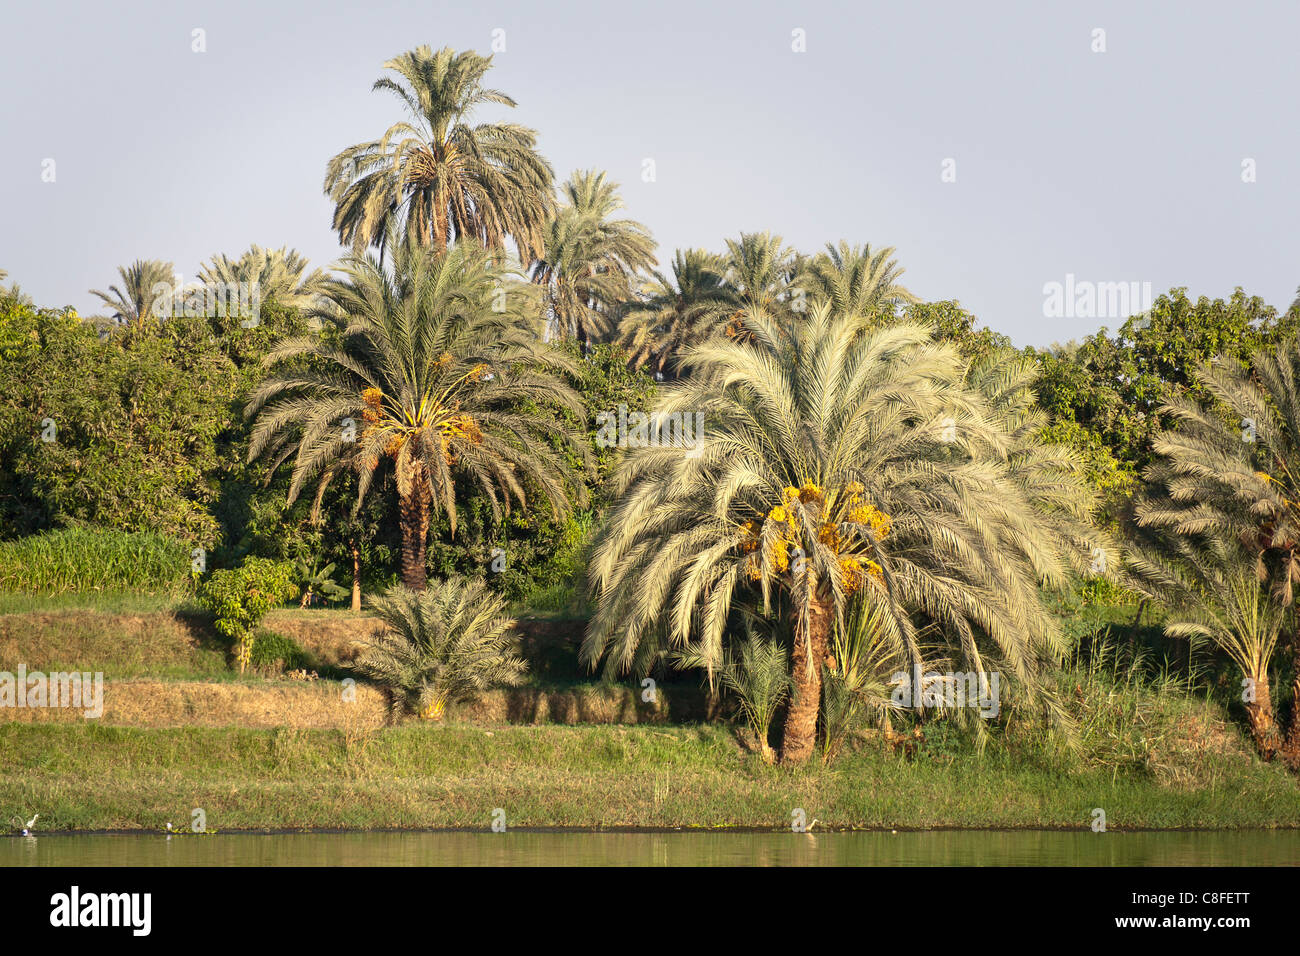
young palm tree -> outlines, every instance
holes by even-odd
[[[1207,540],[1189,536],[1172,536],[1163,541],[1161,550],[1143,554],[1140,549],[1128,557],[1128,568],[1141,593],[1166,603],[1172,612],[1163,629],[1170,637],[1190,639],[1207,638],[1238,666],[1247,683],[1243,695],[1252,737],[1261,756],[1270,761],[1279,749],[1280,740],[1273,706],[1270,678],[1272,656],[1288,617],[1288,611],[1268,593],[1255,570],[1259,555],[1249,553],[1230,536],[1216,535]]]
[[[441,719],[446,705],[471,699],[492,686],[521,684],[528,667],[517,651],[516,621],[507,615],[505,601],[485,587],[483,581],[454,578],[437,582],[422,592],[398,586],[371,604],[374,611],[387,628],[371,642],[358,663],[358,670],[388,689],[396,703],[427,719]]]
[[[1149,469],[1147,479],[1160,492],[1137,507],[1138,524],[1180,537],[1221,536],[1239,542],[1246,552],[1259,554],[1255,569],[1260,576],[1271,580],[1276,601],[1287,608],[1294,603],[1295,586],[1300,580],[1300,343],[1287,340],[1272,350],[1261,350],[1252,357],[1250,369],[1223,355],[1200,367],[1195,378],[1215,400],[1215,407],[1204,407],[1189,399],[1178,398],[1160,410],[1173,419],[1174,426],[1158,435],[1152,447],[1160,457]],[[1290,723],[1283,751],[1289,761],[1300,762],[1300,670],[1297,666]],[[1300,662],[1300,630],[1292,628],[1290,638],[1296,660]]]
[[[175,292],[175,269],[172,263],[159,260],[137,260],[129,266],[117,268],[121,284],[111,285],[108,291],[90,290],[92,294],[100,298],[108,307],[112,318],[123,324],[141,325],[153,314],[156,303],[166,302],[169,311]]]
[[[676,371],[675,361],[689,348],[702,343],[722,330],[724,317],[735,311],[739,302],[722,277],[726,268],[721,257],[701,249],[679,250],[675,253],[671,280],[659,271],[652,272],[653,280],[644,291],[644,298],[630,306],[620,323],[620,344],[629,351],[633,365],[639,369],[649,363],[656,372]]]
[[[577,337],[585,343],[609,333],[609,317],[619,304],[631,298],[631,276],[656,264],[653,239],[645,226],[632,220],[611,218],[624,206],[614,183],[607,181],[605,172],[577,171],[562,188],[563,204],[547,227],[542,255],[531,266],[532,281],[542,288],[549,330],[557,335]]]
[[[336,205],[333,223],[341,242],[363,248],[368,244],[383,245],[391,221],[402,220],[407,230],[440,253],[456,238],[470,237],[495,250],[512,238],[525,262],[541,252],[543,229],[552,208],[553,168],[535,149],[535,131],[515,124],[469,122],[474,109],[484,104],[517,105],[507,94],[482,86],[492,58],[445,48],[435,52],[423,45],[383,64],[398,75],[399,79],[380,78],[372,88],[396,94],[410,117],[390,127],[381,139],[352,146],[329,161],[324,189]]]
[[[223,254],[214,255],[199,271],[198,280],[205,285],[221,284],[226,286],[243,284],[258,290],[259,299],[273,299],[287,307],[310,311],[316,303],[316,297],[326,277],[324,271],[318,268],[308,272],[309,261],[296,251],[285,247],[278,249],[266,249],[254,244],[242,255],[233,260]]]
[[[456,534],[456,477],[481,488],[497,518],[514,500],[526,505],[528,494],[537,494],[558,518],[586,494],[579,472],[588,455],[587,445],[549,410],[566,409],[581,421],[582,401],[557,374],[574,370],[569,359],[542,346],[525,326],[520,283],[511,295],[484,251],[473,243],[457,243],[439,257],[411,237],[388,242],[395,252],[390,273],[372,255],[347,257],[340,268],[345,278],[326,282],[323,293],[328,304],[317,315],[334,334],[285,341],[265,358],[268,366],[289,365],[263,382],[250,398],[245,414],[256,417],[249,459],[268,453],[274,466],[294,457],[289,496],[292,501],[311,477],[320,476],[316,501],[340,467],[358,469],[358,505],[382,459],[392,460],[400,502],[403,582],[415,591],[424,588],[427,531],[432,512],[445,511]]]
[[[766,612],[779,591],[792,623],[794,696],[786,717],[782,761],[804,762],[813,750],[829,636],[852,594],[869,588],[891,612],[912,667],[921,666],[912,615],[925,616],[961,647],[970,670],[984,671],[987,656],[1009,669],[1028,699],[1045,698],[1040,664],[1064,650],[1057,624],[1042,604],[1038,585],[1059,586],[1087,567],[1090,549],[1079,548],[1093,500],[1075,471],[1057,476],[1065,485],[1055,496],[1067,513],[1045,520],[1007,456],[1014,443],[978,393],[964,386],[965,368],[954,346],[936,344],[924,328],[902,324],[871,331],[863,317],[837,315],[822,301],[804,317],[771,318],[755,308],[744,310],[742,336],[714,339],[689,353],[686,366],[701,371],[665,392],[660,414],[703,413],[703,442],[689,450],[658,445],[631,452],[614,485],[621,497],[599,539],[590,568],[599,603],[584,642],[583,659],[593,667],[603,656],[616,671],[634,662],[639,642],[665,619],[670,641],[694,647],[707,664],[720,662],[730,612],[742,591],[756,589]]]
[[[904,271],[893,257],[895,250],[892,246],[873,252],[870,245],[859,247],[841,241],[838,246],[827,243],[826,251],[814,257],[807,271],[807,284],[813,292],[826,296],[835,310],[848,314],[869,315],[893,315],[895,307],[918,301],[917,297],[900,284],[899,279]]]

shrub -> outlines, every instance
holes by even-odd
[[[153,532],[128,532],[83,526],[63,529],[0,543],[0,591],[28,593],[107,592],[161,593],[179,595],[188,591],[191,585],[189,549],[184,543]]]
[[[313,657],[290,637],[265,629],[257,631],[250,650],[249,663],[254,669],[269,668],[286,671],[306,668],[314,663]]]
[[[523,679],[528,665],[517,652],[514,620],[505,614],[506,601],[488,590],[481,580],[450,579],[430,582],[427,590],[416,592],[399,585],[372,603],[374,612],[387,624],[387,629],[368,645],[369,649],[357,664],[360,671],[386,688],[393,696],[395,705],[403,705],[426,719],[440,719],[447,704],[472,699],[492,685],[518,685]]]
[[[214,613],[216,631],[235,642],[237,659],[242,674],[251,660],[255,632],[258,624],[267,613],[295,595],[294,571],[291,565],[262,558],[247,558],[238,568],[215,571],[200,587],[199,596],[203,605]]]

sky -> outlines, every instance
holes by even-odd
[[[1228,296],[1237,285],[1284,309],[1300,284],[1300,57],[1300,2],[969,3],[691,2],[313,2],[6,2],[0,6],[0,132],[0,267],[41,305],[102,311],[89,290],[114,283],[117,267],[142,257],[171,260],[187,281],[212,254],[289,245],[324,267],[341,254],[322,187],[327,160],[346,146],[378,137],[403,115],[392,95],[370,90],[386,59],[422,44],[496,53],[489,81],[519,103],[479,114],[532,126],[560,181],[575,169],[604,168],[622,187],[629,216],[651,227],[665,265],[677,246],[714,248],[743,231],[770,230],[807,253],[839,240],[895,247],[907,287],[926,300],[954,299],[1018,345],[1046,345],[1122,324],[1112,301],[1065,311],[1048,306],[1050,283],[1149,283],[1154,294],[1182,285],[1193,295]]]

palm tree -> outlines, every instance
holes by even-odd
[[[645,288],[642,300],[631,305],[621,321],[619,330],[620,344],[629,351],[632,364],[638,368],[650,363],[656,372],[662,374],[688,349],[705,341],[722,330],[722,319],[737,309],[737,299],[723,279],[725,268],[722,257],[701,249],[679,250],[675,252],[671,280],[658,270],[652,273],[652,282]]]
[[[521,684],[528,666],[517,652],[516,621],[507,615],[505,600],[487,589],[482,581],[455,578],[436,582],[424,592],[397,586],[371,604],[374,611],[387,628],[367,645],[368,649],[358,661],[358,670],[387,688],[395,705],[403,705],[425,719],[441,719],[447,704],[470,700],[491,686]]]
[[[165,303],[165,314],[170,315],[175,293],[175,269],[172,263],[159,260],[137,260],[129,266],[117,268],[121,284],[110,285],[108,292],[90,289],[92,294],[100,298],[110,308],[111,318],[122,324],[141,325]]]
[[[540,345],[526,325],[527,285],[519,284],[507,295],[501,274],[483,250],[472,242],[457,243],[439,257],[410,234],[403,241],[391,236],[391,273],[373,255],[348,257],[342,264],[343,279],[326,281],[323,292],[327,304],[316,313],[332,335],[303,337],[284,342],[267,356],[267,366],[291,363],[256,388],[245,412],[256,417],[249,459],[268,453],[274,466],[294,457],[289,497],[292,502],[307,480],[319,475],[317,504],[330,480],[345,466],[358,470],[358,507],[381,460],[392,459],[400,502],[403,582],[415,591],[424,588],[426,539],[431,513],[446,512],[456,534],[456,477],[481,489],[497,519],[516,501],[526,505],[529,493],[539,496],[558,519],[567,511],[571,497],[586,498],[580,471],[589,453],[584,442],[550,411],[564,409],[581,422],[582,400],[557,374],[574,371],[570,360]]]
[[[551,211],[554,174],[550,164],[535,150],[536,132],[513,123],[470,123],[472,111],[485,103],[515,107],[515,101],[502,92],[482,86],[492,58],[445,48],[435,52],[423,45],[383,64],[400,79],[380,78],[372,88],[392,92],[402,103],[410,118],[391,126],[380,139],[346,148],[329,162],[324,189],[335,203],[334,225],[341,242],[359,247],[384,243],[390,222],[401,220],[409,231],[441,253],[456,238],[470,237],[495,250],[511,238],[525,261],[540,253],[543,229]]]
[[[1238,542],[1245,551],[1258,554],[1256,573],[1271,581],[1275,599],[1284,607],[1292,606],[1300,573],[1300,342],[1291,340],[1253,354],[1249,368],[1225,355],[1201,366],[1194,378],[1213,399],[1213,406],[1203,406],[1188,398],[1176,397],[1160,409],[1174,424],[1156,437],[1152,448],[1160,457],[1148,470],[1147,479],[1159,492],[1137,507],[1138,524],[1175,536],[1193,538],[1216,534]],[[1293,709],[1283,751],[1288,760],[1300,764],[1300,666],[1293,685]],[[1300,662],[1300,629],[1293,628],[1289,640]]]
[[[198,280],[205,285],[244,286],[257,290],[257,299],[273,299],[287,307],[309,312],[316,303],[316,297],[325,277],[324,271],[318,268],[308,272],[309,261],[295,250],[284,247],[277,249],[266,249],[254,244],[242,255],[233,260],[223,254],[214,255],[199,271]]]
[[[541,256],[531,266],[532,281],[542,288],[549,332],[576,337],[586,343],[609,332],[609,316],[622,303],[631,298],[631,276],[656,264],[653,239],[645,226],[633,220],[612,218],[623,205],[615,184],[607,180],[604,171],[576,171],[562,188],[562,206],[548,225]]]
[[[918,298],[899,283],[903,270],[893,257],[895,250],[892,246],[873,252],[870,245],[859,247],[841,241],[838,246],[827,244],[826,251],[814,257],[807,271],[807,284],[813,292],[826,296],[836,310],[850,314],[892,316],[896,306],[917,302]]]
[[[799,261],[796,252],[785,246],[781,236],[763,233],[742,233],[739,240],[726,239],[727,251],[725,255],[726,268],[725,279],[744,306],[767,311],[772,314],[788,311],[793,302],[794,284],[799,274]]]
[[[901,324],[871,331],[863,317],[836,314],[821,301],[804,317],[773,318],[752,307],[741,314],[742,335],[697,346],[684,361],[694,373],[662,396],[659,414],[703,413],[706,429],[697,448],[649,447],[631,451],[614,485],[621,496],[598,540],[590,570],[599,602],[583,644],[583,660],[617,671],[634,663],[641,638],[664,625],[673,644],[692,647],[711,668],[721,661],[730,613],[741,594],[757,592],[767,613],[778,595],[791,623],[794,696],[786,718],[781,760],[802,763],[813,749],[829,635],[853,594],[868,588],[888,608],[911,666],[921,667],[913,616],[926,617],[960,646],[970,670],[984,671],[987,656],[1009,669],[1028,699],[1047,699],[1041,664],[1065,650],[1057,624],[1042,602],[1038,586],[1060,586],[1088,565],[1087,520],[1093,500],[1074,468],[1052,474],[1059,488],[1029,492],[1024,482],[1040,471],[1007,460],[1016,442],[980,394],[963,385],[967,370],[954,346],[936,343],[923,327]],[[1036,496],[1049,496],[1065,514],[1040,515]]]
[[[1157,551],[1135,550],[1127,560],[1132,578],[1143,595],[1164,601],[1172,611],[1163,628],[1169,637],[1190,639],[1207,638],[1239,667],[1249,690],[1243,696],[1253,741],[1264,760],[1272,760],[1280,744],[1274,712],[1270,680],[1271,660],[1288,615],[1286,610],[1263,586],[1255,568],[1260,555],[1247,552],[1230,534],[1202,538],[1187,536],[1166,536]]]

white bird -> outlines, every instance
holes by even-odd
[[[39,812],[24,824],[21,834],[25,837],[31,835],[31,831],[35,823],[39,816]]]

